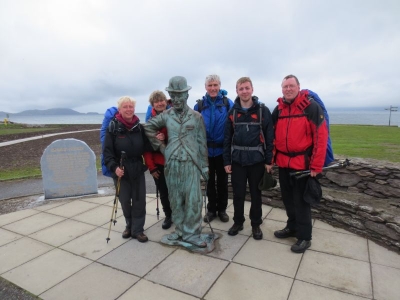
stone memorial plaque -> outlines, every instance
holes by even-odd
[[[41,158],[41,167],[43,182],[45,199],[49,199],[66,197],[93,194],[98,194],[96,162],[95,154],[85,142],[75,139],[61,139],[53,142],[46,148]]]

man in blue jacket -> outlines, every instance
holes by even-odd
[[[205,84],[206,94],[197,103],[193,109],[201,113],[205,124],[206,129],[208,153],[209,171],[209,179],[207,185],[207,194],[208,202],[207,209],[208,211],[204,218],[204,222],[210,222],[218,216],[222,222],[229,222],[229,217],[226,212],[228,200],[228,175],[225,171],[223,161],[223,151],[224,129],[230,107],[232,109],[233,103],[230,99],[226,97],[227,92],[220,89],[221,85],[220,77],[217,75],[208,75],[205,80]]]

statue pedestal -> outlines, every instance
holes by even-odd
[[[172,246],[181,246],[192,252],[203,254],[206,254],[212,252],[215,248],[215,241],[219,238],[220,238],[219,234],[215,233],[206,233],[199,235],[201,239],[206,242],[207,246],[202,248],[192,244],[184,241],[180,239],[176,240],[169,240],[168,238],[169,234],[165,235],[161,238],[161,243]]]

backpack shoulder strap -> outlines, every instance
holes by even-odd
[[[226,109],[228,113],[230,109],[230,105],[227,97],[225,95],[223,98],[223,104],[226,108]]]
[[[197,105],[197,110],[200,114],[203,108],[203,99],[198,99],[197,101],[196,99]]]
[[[114,117],[110,122],[108,127],[108,131],[114,135],[115,136],[117,135],[119,128],[119,121]]]

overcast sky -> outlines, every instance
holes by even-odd
[[[0,0],[0,111],[14,113],[30,109],[69,108],[82,112],[103,112],[117,101],[120,96],[129,95],[137,100],[136,112],[145,112],[149,94],[156,89],[164,90],[173,75],[185,76],[192,87],[189,97],[190,107],[205,93],[204,80],[208,74],[218,74],[231,99],[236,98],[235,83],[239,77],[248,76],[253,80],[254,92],[272,111],[281,92],[280,84],[283,77],[289,74],[298,76],[302,88],[311,89],[320,95],[327,107],[400,106],[400,34],[400,0],[394,0],[245,0],[147,0],[143,1],[61,0]]]

